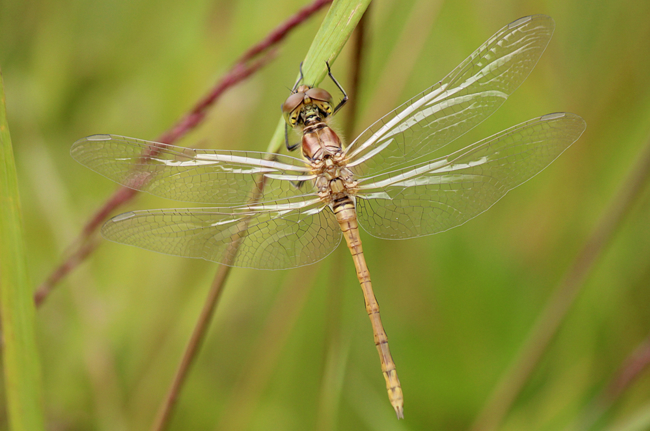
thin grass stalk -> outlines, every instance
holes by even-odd
[[[341,0],[331,7],[312,44],[303,64],[304,81],[319,85],[326,73],[326,62],[332,64],[347,41],[369,4],[370,0],[358,1]],[[187,347],[176,375],[155,422],[153,429],[158,431],[166,429],[172,416],[175,404],[191,366],[206,335],[210,320],[218,304],[219,298],[230,270],[227,266],[222,265],[218,270],[202,312],[193,332],[191,340]],[[284,142],[284,119],[280,118],[281,122],[276,129],[268,148],[269,157],[280,150]],[[253,202],[257,201],[263,190],[264,180],[260,177],[261,186],[256,186],[253,190]],[[242,238],[233,238],[231,245],[234,249],[234,253],[227,253],[234,258]]]
[[[42,304],[57,284],[61,280],[70,272],[84,261],[99,246],[100,240],[96,234],[87,239],[84,243],[74,249],[70,255],[59,265],[37,289],[34,295],[34,304],[38,307]],[[128,189],[120,188],[120,190],[130,190]]]
[[[607,431],[647,431],[650,427],[650,403],[647,403],[637,411],[629,415],[620,423],[611,426],[604,429]]]
[[[590,430],[596,424],[642,375],[646,371],[650,368],[650,337],[647,337],[625,360],[618,371],[614,375],[609,383],[587,408],[577,427],[572,429]]]
[[[348,91],[349,100],[345,109],[346,113],[344,127],[344,134],[347,138],[346,144],[349,145],[350,141],[354,135],[357,123],[359,91],[359,87],[362,71],[364,64],[364,56],[367,34],[367,28],[369,25],[369,16],[371,8],[369,7],[363,15],[356,28],[353,40],[354,42],[351,57],[350,83],[347,87]]]
[[[610,242],[628,214],[650,179],[650,139],[648,139],[630,174],[611,201],[609,206],[558,286],[535,324],[512,366],[506,371],[471,428],[474,431],[493,431],[498,429],[555,336],[560,326],[584,285],[597,260]]]
[[[31,285],[29,281],[27,265],[27,253],[25,244],[17,175],[11,139],[6,114],[4,83],[0,71],[0,316],[2,327],[2,356],[9,428],[16,431],[36,431],[44,429],[44,417],[42,407],[42,396],[41,375],[35,330],[35,309],[32,299]]]
[[[640,377],[640,376],[650,368],[650,337],[647,337],[624,362],[602,394],[603,401],[602,405],[612,404],[622,396]]]
[[[267,318],[262,325],[264,329],[258,338],[255,348],[241,370],[240,376],[232,391],[228,396],[228,401],[215,429],[232,431],[249,429],[255,406],[267,386],[280,359],[282,351],[286,345],[292,332],[295,328],[299,317],[316,282],[320,264],[314,266],[304,267],[296,270],[289,281],[285,281],[281,291],[275,300]]]
[[[190,368],[204,340],[206,332],[222,293],[225,281],[231,269],[230,266],[220,265],[214,278],[211,287],[198,319],[171,385],[155,419],[152,430],[160,431],[166,429],[169,423],[180,392],[188,374]]]

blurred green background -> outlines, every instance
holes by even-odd
[[[553,39],[532,75],[496,114],[462,139],[468,143],[534,117],[556,111],[576,112],[588,122],[587,133],[547,170],[511,193],[485,214],[459,228],[431,237],[391,243],[362,234],[366,256],[405,394],[405,421],[397,422],[389,403],[353,265],[345,246],[318,265],[287,271],[233,270],[204,346],[182,393],[171,430],[467,430],[529,334],[532,325],[630,171],[650,133],[650,3],[633,0],[482,1],[384,0],[372,4],[359,99],[359,130],[406,99],[439,80],[498,29],[521,16],[545,12],[557,21]],[[32,281],[37,285],[51,272],[95,209],[114,191],[117,185],[72,161],[69,146],[79,138],[99,132],[154,139],[171,126],[234,62],[240,54],[304,5],[304,0],[187,1],[161,0],[1,0],[0,5],[0,60],[6,88],[8,114],[19,172]],[[111,243],[105,243],[54,291],[37,313],[47,416],[50,430],[148,430],[173,376],[218,265],[164,255]],[[648,335],[650,327],[650,200],[646,189],[597,264],[574,307],[503,424],[503,430],[576,430],[624,361]],[[226,93],[204,124],[178,144],[263,151],[268,143],[297,70],[324,15],[324,10],[291,34],[272,63],[249,80]],[[620,398],[592,429],[618,429],[638,415],[650,415],[650,376],[645,374]],[[175,206],[170,202],[144,194],[121,210]],[[350,49],[346,47],[333,69],[344,88],[349,84]]]

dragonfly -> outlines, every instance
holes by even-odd
[[[369,316],[389,398],[398,418],[403,418],[403,393],[379,312],[361,242],[359,225],[370,235],[385,239],[406,239],[439,233],[460,225],[486,211],[512,189],[539,173],[580,137],[587,125],[580,116],[569,113],[551,113],[522,123],[480,141],[451,152],[448,145],[490,116],[526,79],[547,46],[554,30],[554,21],[546,15],[534,15],[518,19],[499,30],[446,77],[379,119],[346,146],[327,123],[347,102],[347,94],[333,76],[327,63],[328,75],[343,96],[336,106],[330,93],[313,85],[301,84],[303,73],[282,106],[287,125],[302,133],[301,143],[286,146],[290,150],[301,149],[302,158],[262,152],[188,148],[114,135],[91,135],[72,144],[71,155],[80,163],[125,186],[169,199],[208,205],[203,207],[129,211],[109,219],[101,231],[109,240],[167,254],[207,260],[230,266],[269,270],[286,269],[312,264],[328,256],[344,237],[351,253]]]

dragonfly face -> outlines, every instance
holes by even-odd
[[[281,108],[288,125],[302,130],[302,159],[284,155],[245,151],[197,150],[113,135],[94,135],[77,141],[70,150],[73,158],[122,185],[171,199],[213,205],[209,207],[134,211],[114,217],[101,230],[107,239],[168,254],[208,260],[226,265],[262,269],[286,269],[311,264],[330,254],[344,236],[351,251],[371,322],[391,403],[400,418],[403,413],[402,392],[373,293],[359,235],[359,224],[372,236],[387,239],[404,239],[439,233],[462,224],[484,212],[508,192],[539,173],[581,136],[587,124],[577,114],[555,113],[538,117],[456,150],[450,150],[452,143],[491,115],[527,77],[546,48],[554,29],[554,21],[544,14],[521,18],[502,28],[443,79],[378,120],[346,147],[326,122],[348,100],[343,88],[329,75],[345,97],[334,108],[329,92],[305,85],[296,86]]]
[[[308,126],[324,120],[332,114],[332,96],[326,91],[319,88],[315,88],[305,85],[300,85],[287,99],[282,106],[283,114],[287,123],[292,127]]]

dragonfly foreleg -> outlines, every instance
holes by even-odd
[[[328,61],[326,61],[326,63],[328,71],[328,75],[330,78],[341,92],[343,94],[343,98],[339,103],[334,109],[331,115],[333,115],[337,113],[345,104],[348,100],[348,95],[339,83],[334,77],[332,73],[331,74],[331,69]]]
[[[302,68],[303,62],[301,62],[299,68],[299,77],[291,91],[292,93],[296,93],[297,88],[302,80],[303,80],[303,73]]]
[[[289,142],[288,129],[288,124],[285,123],[285,143],[287,150],[291,152],[295,150],[302,144],[299,142],[295,144],[290,144]]]
[[[289,182],[297,189],[300,189],[303,185],[306,182],[304,181],[293,181]]]

